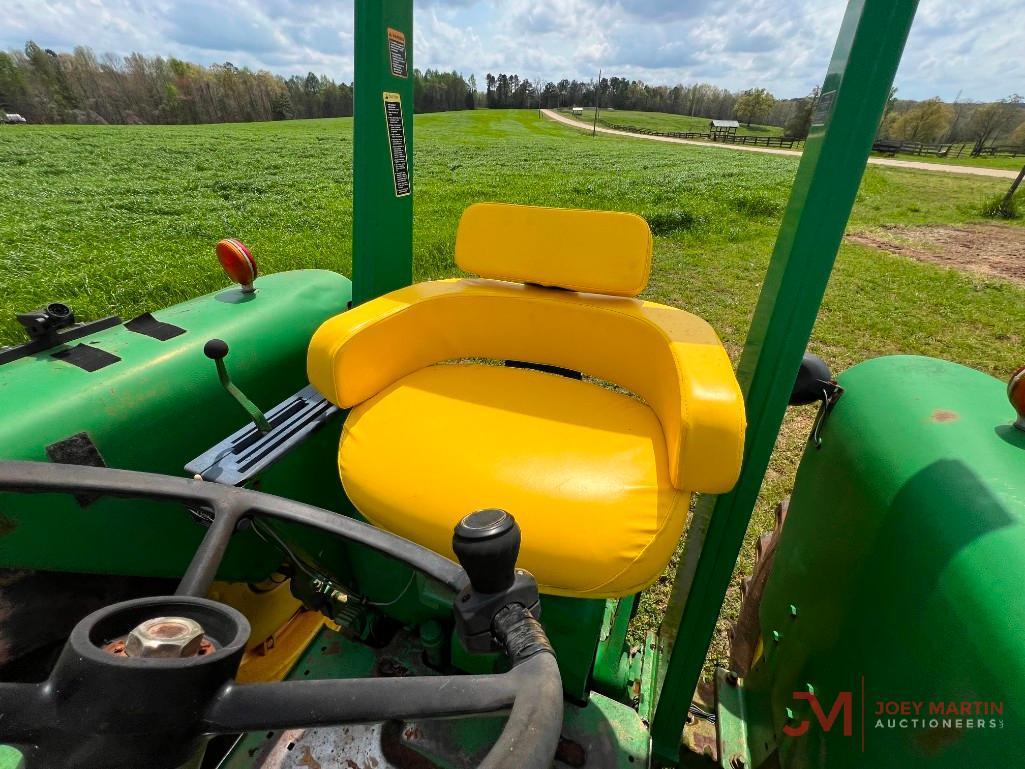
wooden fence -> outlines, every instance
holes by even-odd
[[[897,140],[878,140],[873,143],[873,151],[882,153],[892,156],[899,153],[923,156],[932,156],[948,158],[991,156],[1003,156],[1016,157],[1020,155],[1025,155],[1025,146],[1001,145],[979,146],[973,143],[943,143],[939,144]]]
[[[682,139],[712,141],[719,143],[738,144],[784,148],[789,149],[802,144],[802,140],[789,137],[734,135],[718,135],[714,138],[708,132],[665,132],[619,124],[605,123],[606,127],[616,130],[645,135]]]

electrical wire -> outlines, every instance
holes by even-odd
[[[255,533],[266,541],[268,536],[282,550],[293,564],[310,578],[333,584],[334,580],[320,572],[295,554],[281,538],[269,527],[261,521],[253,519],[252,523]],[[353,599],[363,604],[380,608],[392,606],[402,599],[413,585],[416,575],[414,570],[404,587],[393,599],[383,602],[371,601],[364,596],[360,596],[350,592],[346,587],[345,592]]]
[[[364,599],[364,602],[368,605],[378,607],[388,607],[398,602],[406,594],[413,583],[416,575],[413,571],[406,585],[396,597],[387,602],[375,602]]]
[[[305,561],[296,555],[288,546],[272,529],[256,519],[252,519],[252,527],[256,534],[266,541],[268,541],[268,537],[282,550],[291,562],[305,574],[312,579],[317,579],[326,582],[333,582],[327,576],[321,573],[313,567],[305,563]]]

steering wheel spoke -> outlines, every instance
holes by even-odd
[[[176,590],[176,595],[202,597],[208,593],[229,545],[231,538],[243,516],[236,506],[212,505],[214,517]]]

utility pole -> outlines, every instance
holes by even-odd
[[[599,68],[598,79],[595,91],[595,99],[594,118],[592,132],[592,137],[596,136],[596,129],[600,106],[600,94],[602,74],[602,70]]]

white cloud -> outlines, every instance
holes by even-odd
[[[841,0],[673,0],[417,0],[415,58],[416,66],[458,70],[467,75],[504,71],[528,77],[592,79],[600,66],[609,74],[668,84],[706,80],[733,89],[763,85],[783,97],[803,94],[822,79],[846,3]],[[84,44],[99,52],[174,55],[207,64],[229,60],[238,65],[265,68],[287,75],[313,71],[348,81],[352,77],[353,1],[313,0],[0,0],[0,48],[21,47],[29,37],[45,47],[65,49]],[[923,0],[897,80],[901,96],[990,99],[1025,90],[1025,61],[1019,31],[1025,27],[1025,4],[1018,0],[994,0],[982,5],[957,0]]]

